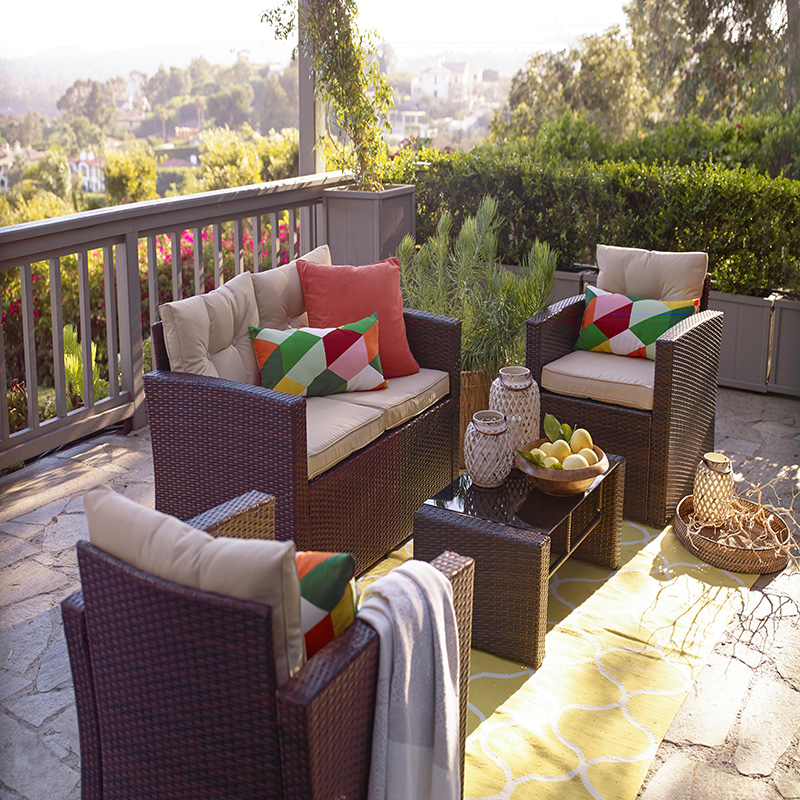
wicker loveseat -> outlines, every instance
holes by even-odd
[[[304,398],[261,387],[249,337],[244,344],[237,331],[248,324],[284,329],[305,324],[304,301],[295,262],[259,274],[243,273],[209,294],[169,304],[172,311],[190,303],[202,306],[207,337],[224,340],[214,344],[216,362],[180,371],[171,361],[166,316],[152,327],[155,370],[144,377],[153,453],[156,509],[184,520],[245,491],[256,489],[277,497],[277,535],[294,538],[300,550],[348,551],[354,555],[359,574],[412,534],[414,512],[424,501],[454,481],[458,468],[460,361],[460,321],[409,309],[402,311],[409,348],[421,368],[417,374],[389,379],[387,389]],[[308,259],[330,264],[327,245],[309,254]]]
[[[282,682],[276,669],[278,637],[272,635],[284,614],[270,605],[180,585],[134,567],[85,540],[77,545],[82,587],[61,603],[73,677],[81,745],[81,797],[85,800],[141,800],[145,798],[268,799],[367,798],[379,653],[379,635],[359,618]],[[217,537],[272,538],[274,533],[274,499],[252,491],[188,521],[193,527]],[[454,607],[459,634],[462,777],[470,646],[474,563],[470,559],[448,552],[432,562],[452,582]]]

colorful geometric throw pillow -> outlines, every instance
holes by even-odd
[[[660,336],[679,322],[694,314],[699,305],[699,299],[683,301],[660,301],[607,292],[594,286],[586,286],[586,301],[581,330],[574,348],[579,349],[655,360],[655,342]]]
[[[301,626],[305,639],[307,657],[311,657],[351,624],[355,618],[356,604],[356,590],[354,578],[355,563],[352,555],[348,553],[335,553],[304,551],[296,553],[296,563],[300,580],[301,602]]]
[[[263,386],[297,396],[322,396],[337,393],[381,389],[388,385],[382,371],[378,347],[378,324],[377,313],[356,322],[336,328],[303,328],[283,330],[249,327]]]

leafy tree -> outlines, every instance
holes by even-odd
[[[132,147],[126,150],[110,151],[106,156],[106,165],[104,172],[106,191],[112,204],[121,204],[156,199],[157,162],[152,147],[139,139]]]
[[[249,138],[227,128],[218,128],[202,133],[200,152],[200,172],[199,185],[200,191],[206,191],[253,184],[261,182],[261,160],[255,143]]]
[[[238,128],[249,119],[250,107],[253,97],[253,91],[249,84],[235,86],[229,90],[219,92],[208,97],[207,104],[209,114],[213,117],[216,126]]]
[[[789,107],[797,102],[798,16],[798,0],[631,0],[625,8],[631,30],[634,47],[642,62],[644,79],[652,93],[677,117],[693,111],[710,120],[739,113]],[[792,14],[793,26],[789,25],[788,14]]]
[[[284,128],[298,126],[298,99],[296,94],[290,97],[281,81],[275,76],[269,75],[254,84],[257,88],[252,115],[253,124],[265,132],[271,129],[280,130]]]
[[[91,124],[104,128],[110,127],[116,118],[116,99],[125,96],[125,82],[120,78],[115,78],[102,83],[92,79],[80,79],[75,81],[57,102],[57,107],[64,115],[67,121],[82,116],[87,118]]]
[[[40,160],[30,165],[24,172],[24,178],[33,182],[41,189],[55,195],[72,205],[73,209],[77,211],[80,181],[80,177],[71,173],[66,151],[58,145],[52,145]]]
[[[495,141],[534,137],[544,123],[564,118],[565,112],[581,113],[602,132],[617,138],[632,130],[644,119],[646,96],[640,80],[637,55],[616,25],[601,34],[581,37],[577,48],[551,53],[537,53],[530,57],[525,68],[518,71],[513,77],[506,108],[494,116],[490,130]]]
[[[261,179],[265,181],[279,180],[299,175],[299,131],[295,128],[289,128],[276,132],[272,132],[269,136],[258,138],[257,147],[262,162]]]

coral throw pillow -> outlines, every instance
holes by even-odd
[[[296,563],[300,580],[301,604],[301,626],[305,639],[307,657],[311,657],[351,624],[355,618],[356,604],[356,591],[354,577],[355,564],[352,554],[309,551],[296,552]]]
[[[321,396],[337,393],[381,389],[387,386],[382,370],[379,352],[379,327],[376,313],[356,322],[336,328],[305,328],[281,330],[266,328],[249,327],[263,387],[298,396]]]
[[[579,349],[655,360],[655,342],[660,336],[679,322],[695,313],[699,305],[699,299],[680,301],[666,301],[647,299],[607,292],[594,286],[586,286],[586,301],[581,330],[574,348]]]
[[[379,345],[383,373],[387,379],[419,372],[419,366],[411,351],[407,340],[400,283],[399,260],[393,257],[383,261],[363,266],[323,265],[300,259],[297,264],[310,326],[337,326],[356,321],[377,311],[379,323]]]

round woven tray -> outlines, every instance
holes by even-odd
[[[719,541],[720,533],[724,533],[724,527],[708,525],[695,532],[689,532],[689,518],[694,511],[692,494],[682,499],[678,505],[673,525],[676,536],[685,548],[704,561],[716,567],[735,572],[751,574],[765,574],[779,571],[785,568],[788,562],[788,551],[773,546],[741,547],[733,546]],[[787,526],[777,514],[773,514],[772,527],[778,531],[781,544],[785,546],[788,542],[789,534]],[[757,503],[737,498],[737,502],[755,511],[759,508]]]

